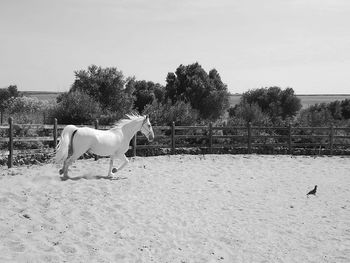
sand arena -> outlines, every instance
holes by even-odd
[[[209,155],[201,156],[179,155],[171,156],[136,158],[113,180],[104,179],[108,168],[108,159],[76,161],[69,172],[74,180],[60,181],[57,168],[53,164],[8,169],[1,166],[0,179],[0,262],[296,262],[350,262],[350,159],[339,157],[268,156],[248,155]],[[318,184],[317,195],[307,198],[306,193]]]

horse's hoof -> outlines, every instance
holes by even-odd
[[[62,180],[60,181],[65,181],[69,179],[69,177],[68,176],[64,176],[60,178]]]
[[[112,173],[115,173],[119,170],[117,168],[113,168],[112,171]]]
[[[61,175],[64,173],[63,169],[60,169],[59,172],[60,176]]]

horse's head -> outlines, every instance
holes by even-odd
[[[141,127],[140,131],[147,137],[148,141],[152,142],[154,138],[154,134],[153,129],[150,122],[149,117],[150,116],[146,115]]]

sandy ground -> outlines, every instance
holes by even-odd
[[[108,159],[77,161],[69,173],[75,180],[60,181],[57,167],[51,164],[8,169],[1,166],[0,179],[0,262],[197,262],[350,262],[350,158],[334,157],[309,157],[238,155],[217,155],[195,156],[171,156],[136,158],[112,180],[104,179],[108,168]],[[306,193],[313,188],[316,183],[318,187],[317,196],[306,197]]]

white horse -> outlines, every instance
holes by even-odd
[[[73,125],[69,125],[64,128],[62,133],[61,138],[56,150],[55,161],[57,163],[63,163],[63,167],[59,172],[64,177],[61,179],[68,179],[68,167],[83,154],[88,151],[101,156],[110,156],[110,162],[108,174],[108,178],[112,176],[114,172],[120,171],[129,161],[125,155],[129,147],[130,140],[139,130],[146,136],[149,141],[153,141],[154,137],[154,133],[148,116],[141,116],[132,114],[134,115],[126,115],[128,119],[123,119],[116,123],[114,127],[108,130],[98,130],[87,127],[77,127]],[[116,158],[123,161],[119,168],[113,168],[113,163]]]

